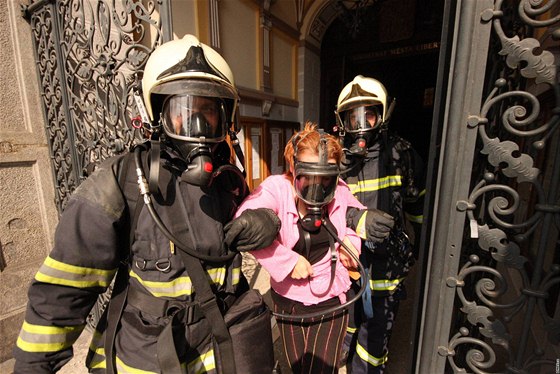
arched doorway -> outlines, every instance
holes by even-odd
[[[400,135],[411,142],[426,163],[428,159],[434,109],[434,95],[436,86],[441,40],[444,2],[440,0],[429,1],[390,1],[378,2],[361,10],[359,15],[349,12],[334,4],[332,9],[338,9],[338,15],[324,31],[321,47],[320,123],[330,131],[336,123],[334,112],[340,90],[358,74],[378,79],[386,86],[389,95],[397,100],[389,126]],[[421,274],[423,266],[417,263],[407,280],[407,299],[401,302],[389,349],[388,369],[392,372],[413,372],[414,351],[417,338],[419,309],[422,297],[418,291],[423,281]],[[322,14],[329,12],[325,9]]]

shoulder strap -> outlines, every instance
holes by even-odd
[[[105,339],[104,345],[106,361],[107,374],[116,374],[116,367],[114,351],[114,345],[117,328],[119,323],[127,296],[128,288],[128,267],[130,259],[131,247],[133,243],[135,229],[143,204],[137,204],[140,196],[140,191],[134,179],[134,174],[129,172],[133,166],[133,153],[129,153],[124,156],[120,162],[118,173],[118,183],[125,199],[127,204],[125,211],[123,230],[129,229],[128,241],[124,245],[124,252],[116,275],[110,302],[107,309]]]
[[[197,301],[210,324],[211,330],[219,349],[218,349],[221,366],[221,374],[236,374],[235,363],[232,340],[225,322],[217,302],[216,296],[212,290],[208,282],[208,278],[199,259],[191,256],[179,247],[179,253],[195,289]]]

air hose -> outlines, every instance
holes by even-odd
[[[324,217],[321,224],[327,231],[347,252],[356,262],[358,265],[358,269],[361,276],[361,286],[359,292],[354,297],[343,304],[335,306],[319,312],[300,314],[288,314],[273,312],[272,314],[276,317],[283,320],[300,321],[307,319],[320,318],[334,313],[347,308],[361,298],[368,284],[367,279],[367,275],[364,268],[359,259],[354,253],[338,236],[326,223],[326,219]]]
[[[147,180],[146,179],[143,172],[141,158],[142,146],[138,146],[134,151],[136,171],[138,178],[137,182],[140,188],[140,192],[143,197],[144,202],[150,214],[158,227],[167,238],[175,244],[178,248],[191,256],[203,261],[214,263],[221,263],[226,262],[234,258],[238,253],[233,251],[223,256],[210,256],[199,253],[191,249],[169,231],[159,216],[154,207],[152,202]]]

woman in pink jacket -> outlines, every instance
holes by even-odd
[[[346,310],[327,311],[346,302],[346,294],[351,284],[347,268],[355,268],[357,264],[329,233],[322,221],[357,255],[361,246],[360,239],[353,230],[346,227],[346,211],[348,207],[365,208],[351,193],[347,185],[338,178],[343,151],[335,137],[318,131],[315,125],[307,123],[304,129],[293,136],[285,147],[284,156],[290,170],[284,174],[270,176],[244,201],[237,213],[238,217],[245,209],[270,208],[279,216],[282,225],[277,238],[271,246],[251,253],[270,274],[271,290],[275,313],[295,315],[312,314],[317,316],[298,320],[277,318],[286,357],[294,373],[336,373],[342,339],[345,333],[348,318]]]

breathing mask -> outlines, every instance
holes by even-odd
[[[176,149],[188,165],[181,179],[191,184],[202,186],[208,185],[213,169],[213,150],[217,144],[224,140],[227,132],[226,107],[223,99],[218,97],[204,96],[189,94],[180,94],[170,96],[164,101],[161,118],[162,126],[165,133],[172,146]],[[193,92],[193,82],[189,82],[189,91]],[[194,92],[203,92],[202,89]]]
[[[294,150],[294,177],[293,184],[298,198],[305,202],[307,209],[306,215],[301,219],[302,227],[308,231],[316,231],[321,225],[321,221],[325,211],[325,206],[333,200],[337,185],[340,169],[338,164],[328,162],[327,138],[323,131],[319,129],[320,135],[320,139],[318,149],[318,162],[308,162],[298,161],[297,156],[297,145],[301,139],[296,135],[292,142]]]
[[[344,145],[352,154],[362,156],[367,155],[367,148],[372,145],[377,138],[382,122],[379,107],[372,105],[366,106],[362,105],[339,112],[340,119],[344,129],[345,138]]]

